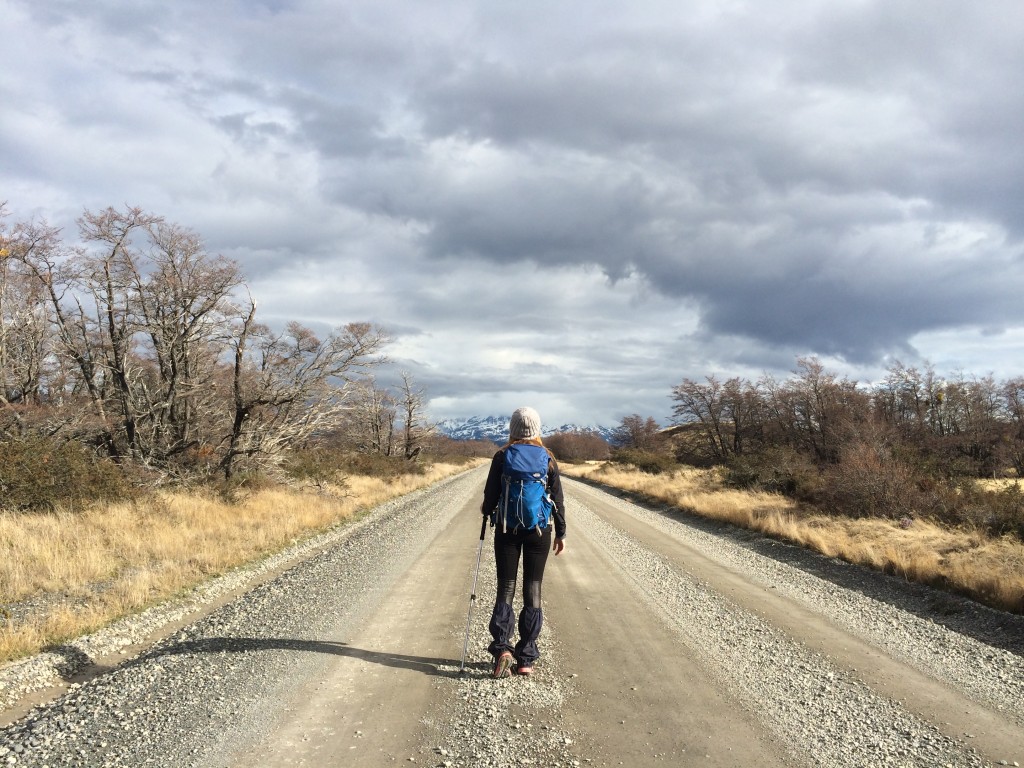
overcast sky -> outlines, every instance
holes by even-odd
[[[392,363],[426,386],[433,418],[510,413],[518,405],[534,405],[546,423],[614,424],[631,412],[668,422],[671,388],[685,377],[787,375],[800,355],[817,355],[833,370],[871,382],[894,360],[1004,379],[1024,372],[1024,86],[1024,3],[1014,0],[975,3],[913,0],[540,2],[419,0],[0,0],[0,194],[15,219],[42,218],[76,238],[75,219],[85,210],[136,205],[201,233],[209,250],[239,260],[266,323],[297,319],[318,329],[368,319],[392,330]]]

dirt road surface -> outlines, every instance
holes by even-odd
[[[384,766],[396,764],[442,766],[590,765],[597,766],[964,766],[1024,763],[1024,625],[1020,619],[744,533],[705,523],[673,511],[651,509],[575,481],[566,481],[569,531],[565,553],[550,558],[544,585],[543,655],[533,676],[491,680],[487,625],[494,594],[492,531],[486,534],[465,672],[459,670],[480,527],[479,506],[485,470],[479,469],[375,511],[366,523],[321,552],[172,634],[138,657],[70,691],[0,731],[0,765]]]

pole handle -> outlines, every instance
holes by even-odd
[[[482,525],[480,535],[480,541],[484,541],[486,533],[486,529],[488,520],[488,516],[484,514],[482,521]]]

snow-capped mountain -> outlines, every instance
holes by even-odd
[[[446,419],[437,423],[438,432],[457,440],[489,440],[500,444],[507,441],[509,417],[505,416],[473,416],[475,417]],[[574,424],[565,424],[557,427],[547,427],[543,429],[543,436],[564,432],[590,432],[596,434],[606,440],[610,440],[614,428],[598,426],[582,426]]]

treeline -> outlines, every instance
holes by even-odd
[[[1016,485],[1004,490],[983,490],[977,479],[1024,475],[1024,377],[999,382],[991,377],[939,377],[931,366],[917,368],[894,363],[879,384],[867,388],[829,371],[815,358],[799,359],[793,377],[782,382],[768,375],[756,381],[734,378],[723,381],[713,376],[701,381],[686,379],[673,390],[675,423],[672,444],[677,460],[698,465],[726,465],[733,483],[783,492],[832,512],[856,516],[880,516],[906,520],[925,515],[952,524],[971,523],[997,534],[1013,532],[1024,537],[1024,504]]]
[[[45,494],[26,477],[13,477],[13,467],[32,466],[41,477],[51,462],[63,466],[48,482],[70,485],[105,475],[105,462],[153,481],[234,476],[279,465],[286,451],[327,433],[359,451],[414,457],[429,431],[423,417],[424,395],[406,374],[394,391],[379,387],[370,373],[385,360],[381,352],[389,340],[385,330],[368,323],[351,323],[323,336],[294,321],[279,330],[257,321],[257,307],[237,263],[206,251],[198,234],[137,208],[85,212],[79,221],[80,242],[66,243],[57,228],[33,221],[7,224],[6,206],[0,205],[0,464],[6,467],[0,480],[5,506],[23,504]]]

